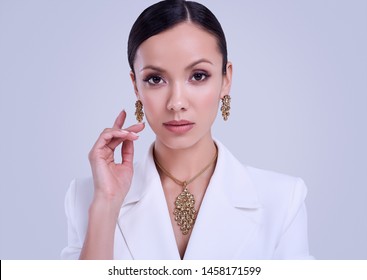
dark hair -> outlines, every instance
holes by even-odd
[[[146,40],[151,37],[171,28],[180,23],[187,21],[192,22],[204,30],[210,33],[216,37],[219,49],[223,56],[223,73],[226,73],[227,57],[227,48],[225,35],[219,22],[212,12],[203,5],[192,1],[176,0],[165,0],[152,5],[144,10],[136,20],[130,32],[128,42],[128,60],[132,71],[134,71],[133,65],[138,47]]]

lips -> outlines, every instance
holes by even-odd
[[[187,120],[183,120],[175,121],[177,120],[173,120],[168,122],[163,123],[164,127],[170,131],[171,132],[178,134],[183,134],[187,132],[193,128],[195,124],[196,123],[191,122]]]

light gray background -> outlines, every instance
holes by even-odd
[[[367,1],[347,0],[263,1],[200,1],[211,9],[222,23],[228,42],[230,60],[234,62],[233,99],[230,120],[224,123],[219,116],[212,132],[245,164],[302,177],[309,187],[308,201],[310,250],[317,259],[367,259],[367,202],[366,169],[367,41]],[[63,206],[64,196],[71,178],[89,175],[88,152],[102,129],[111,125],[123,106],[129,114],[127,124],[134,124],[134,95],[130,81],[126,53],[127,36],[133,22],[143,9],[156,1],[98,1],[0,0],[0,120],[1,134],[0,157],[0,259],[58,259],[60,251],[66,243],[66,223]],[[141,157],[154,137],[149,128],[145,130],[136,146],[137,158]]]

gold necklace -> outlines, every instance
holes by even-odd
[[[208,165],[205,166],[202,170],[189,180],[182,181],[177,179],[164,168],[162,166],[157,160],[153,148],[153,156],[156,166],[167,176],[174,181],[178,185],[182,186],[183,190],[175,200],[175,205],[174,212],[175,220],[180,228],[180,229],[185,236],[193,226],[196,219],[197,211],[195,208],[195,199],[193,195],[189,191],[186,187],[206,171],[216,160],[218,155],[218,150],[216,146],[216,151],[215,155]]]

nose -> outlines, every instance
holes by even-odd
[[[175,83],[173,87],[170,89],[170,93],[169,98],[167,104],[167,109],[171,111],[184,111],[188,109],[189,107],[189,103],[187,98],[187,94],[185,90],[185,86],[184,85],[179,83]]]

